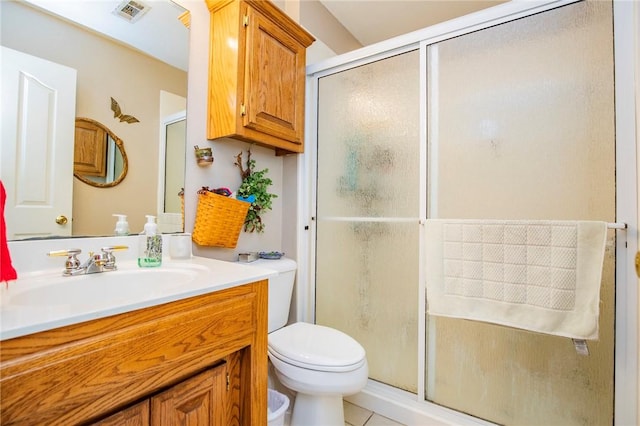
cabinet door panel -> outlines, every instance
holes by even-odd
[[[226,403],[226,363],[205,372],[176,385],[158,395],[151,398],[151,426],[175,425],[188,426],[221,426],[225,425]]]
[[[92,424],[94,426],[148,426],[150,423],[150,407],[149,400],[145,400],[133,406],[116,413],[113,415],[107,418]]]
[[[304,70],[305,64],[304,47],[272,21],[254,9],[247,7],[248,25],[246,43],[246,61],[248,65],[244,81],[244,98],[246,113],[243,118],[243,125],[252,129],[276,136],[300,144],[303,133],[303,114],[296,110],[304,104]]]
[[[82,174],[87,176],[106,177],[107,171],[106,163],[107,141],[108,136],[105,130],[93,123],[81,121],[77,121],[75,129],[74,166],[74,173]]]

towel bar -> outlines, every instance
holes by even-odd
[[[607,228],[610,229],[619,229],[626,230],[627,226],[627,224],[625,223],[615,222],[617,223],[607,223]]]

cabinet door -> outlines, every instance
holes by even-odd
[[[144,401],[121,411],[107,418],[92,424],[94,426],[148,426],[150,422],[149,400],[144,400]]]
[[[251,7],[247,5],[245,24],[247,28],[246,40],[244,88],[243,92],[244,100],[243,126],[301,145],[304,131],[305,50],[302,45],[275,23]]]
[[[108,136],[105,130],[96,124],[83,120],[76,120],[74,148],[74,173],[89,176],[106,177],[107,173],[106,161],[107,145],[107,140]]]
[[[224,426],[226,410],[226,381],[227,369],[226,364],[210,369],[172,387],[158,395],[151,398],[151,425],[158,426],[174,425],[187,426]]]

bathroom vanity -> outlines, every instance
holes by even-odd
[[[208,287],[198,283],[187,284],[168,300],[159,298],[115,314],[89,320],[73,321],[66,325],[9,338],[0,341],[0,425],[31,424],[64,425],[79,424],[120,425],[159,425],[182,424],[213,425],[266,425],[267,403],[267,301],[268,281],[264,269],[255,273],[238,265],[207,259],[196,262],[213,264]],[[4,292],[3,309],[12,301]],[[9,285],[19,286],[20,280]]]

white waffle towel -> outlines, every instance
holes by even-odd
[[[587,221],[456,220],[428,219],[426,226],[426,270],[427,312],[432,315],[481,321],[577,339],[598,339],[599,296],[607,228],[605,222]]]

